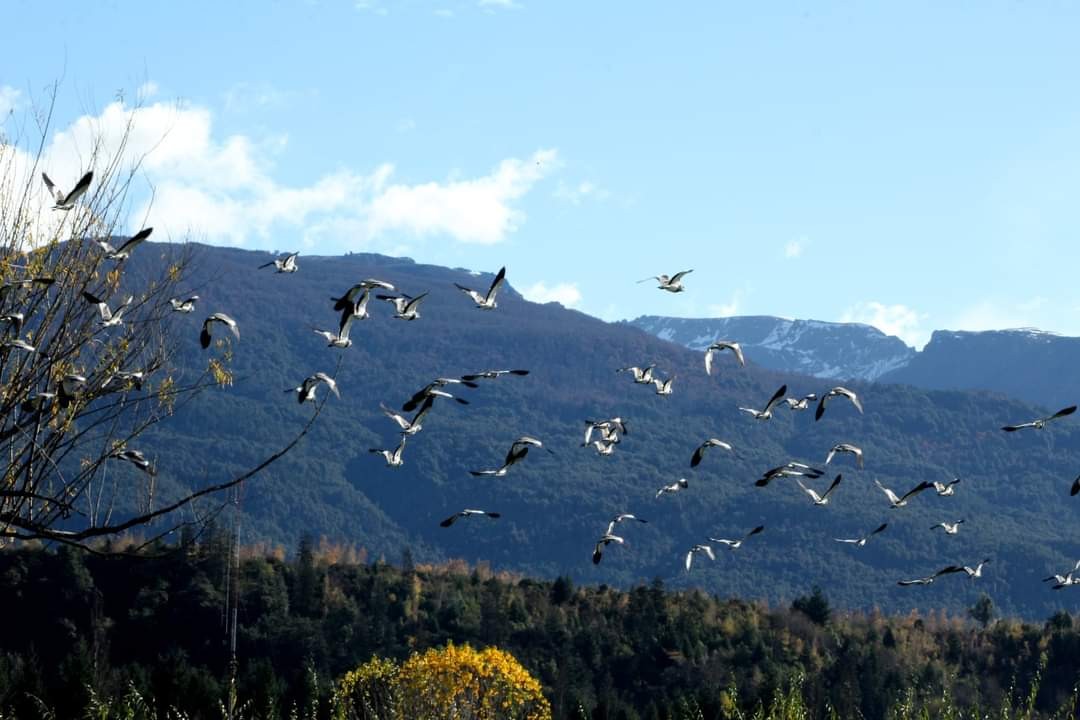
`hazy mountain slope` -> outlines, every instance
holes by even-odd
[[[705,376],[700,354],[623,325],[605,323],[554,304],[532,305],[505,287],[496,311],[478,311],[451,283],[485,286],[490,277],[370,255],[328,258],[300,257],[300,272],[287,276],[256,270],[268,254],[195,246],[200,271],[192,287],[204,298],[196,314],[176,320],[190,325],[191,345],[182,362],[206,364],[197,344],[198,326],[209,311],[223,310],[238,319],[243,339],[233,345],[237,386],[207,393],[179,411],[142,444],[157,454],[162,490],[192,477],[218,479],[265,456],[305,422],[312,410],[282,391],[316,370],[337,371],[343,399],[331,399],[315,429],[292,454],[246,486],[243,501],[245,535],[292,544],[303,531],[357,544],[393,559],[408,545],[418,558],[460,557],[537,575],[569,574],[579,581],[625,583],[661,576],[674,586],[699,585],[725,595],[789,599],[819,582],[840,605],[901,608],[969,604],[985,589],[1006,610],[1042,616],[1068,599],[1039,583],[1039,578],[1073,563],[1080,550],[1075,535],[1063,530],[1079,518],[1067,490],[1080,465],[1080,426],[1067,421],[1047,431],[1006,436],[998,426],[1039,414],[1031,405],[985,394],[921,391],[902,386],[852,383],[865,397],[865,417],[838,400],[821,420],[783,410],[771,422],[757,422],[736,410],[739,405],[760,405],[785,380],[792,393],[823,392],[831,383],[754,368],[739,369],[724,355],[712,377]],[[433,377],[501,367],[532,368],[531,376],[502,378],[465,393],[473,404],[440,403],[405,451],[405,467],[389,469],[367,449],[396,444],[396,427],[378,412],[380,400],[396,406]],[[333,327],[329,298],[368,276],[387,279],[411,294],[431,291],[418,322],[391,320],[388,305],[373,302],[373,318],[354,327],[355,346],[343,352],[327,348],[310,326]],[[764,469],[795,458],[820,464],[832,443],[858,443],[866,449],[866,469],[858,472],[845,457],[833,468],[846,478],[828,508],[813,507],[794,483],[782,481],[760,490],[752,482]],[[584,417],[627,417],[632,429],[613,457],[601,457],[579,446]],[[924,479],[950,479],[955,472],[966,478],[955,498],[922,495],[907,508],[890,511],[873,479],[901,491]],[[721,552],[716,563],[698,560],[689,576],[681,567],[686,549],[707,536],[735,537],[760,522],[768,529],[736,553]],[[497,466],[513,438],[525,433],[540,437],[556,454],[534,451],[504,479],[472,479],[467,470]],[[588,558],[611,513],[626,510],[648,517],[650,524],[621,529],[627,546],[610,548],[598,569]],[[989,556],[995,559],[981,582],[950,576],[927,588],[897,588],[895,581]],[[614,372],[620,366],[649,361],[678,376],[674,395],[664,398]],[[500,510],[502,520],[470,519],[444,531],[437,521],[464,506]],[[714,450],[697,470],[687,467],[693,448],[710,435],[732,442],[734,454]],[[887,519],[891,528],[859,551],[831,540],[867,531]],[[962,517],[968,521],[956,538],[929,532],[930,524]],[[157,263],[176,250],[147,244],[131,263]],[[683,475],[691,480],[688,491],[655,500],[655,490]]]
[[[910,363],[883,376],[881,381],[904,383],[928,388],[987,389],[1026,399],[1055,408],[1080,401],[1080,338],[1060,336],[1034,330],[1003,330],[978,332],[950,331],[935,331],[926,347],[912,358]]]
[[[777,370],[824,378],[874,380],[907,364],[917,353],[898,338],[887,335],[872,326],[855,323],[833,323],[810,320],[791,320],[767,316],[747,316],[707,319],[677,318],[658,316],[641,316],[629,323],[659,337],[696,350],[704,350],[710,343],[720,339],[737,340],[741,344],[748,359],[761,366]]]

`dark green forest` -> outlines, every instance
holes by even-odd
[[[784,606],[728,599],[696,590],[670,591],[660,579],[622,591],[605,585],[582,587],[565,577],[542,582],[455,562],[439,565],[416,563],[407,549],[393,565],[381,560],[359,562],[356,551],[303,540],[291,559],[253,549],[244,551],[237,583],[230,582],[230,533],[213,529],[181,546],[156,545],[137,558],[107,544],[99,555],[72,550],[10,549],[0,553],[0,594],[5,627],[0,636],[0,711],[5,717],[38,718],[46,707],[58,718],[81,717],[91,698],[119,697],[134,690],[151,700],[161,718],[169,708],[202,718],[221,717],[219,706],[228,692],[229,660],[225,615],[227,588],[239,585],[237,692],[253,717],[286,717],[291,708],[309,708],[305,717],[325,717],[336,679],[376,655],[398,659],[448,641],[507,649],[541,682],[556,718],[615,720],[734,717],[733,708],[749,713],[795,691],[812,717],[894,717],[897,705],[919,705],[938,718],[943,707],[998,707],[1023,703],[1034,686],[1033,709],[1049,713],[1070,702],[1080,675],[1080,627],[1063,611],[1038,624],[999,618],[986,598],[961,611],[900,614],[838,612],[820,588]]]

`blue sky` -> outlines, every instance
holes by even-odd
[[[56,80],[61,81],[48,158],[54,175],[73,179],[80,170],[80,131],[110,129],[130,116],[136,96],[140,148],[151,149],[143,177],[156,191],[147,219],[161,236],[315,254],[369,251],[408,255],[419,261],[493,271],[505,264],[514,287],[611,320],[652,313],[685,316],[748,314],[870,322],[921,347],[932,330],[1031,326],[1080,336],[1080,293],[1075,289],[1080,217],[1079,5],[1051,2],[681,4],[527,1],[370,2],[15,3],[4,12],[13,32],[0,47],[0,105],[8,137],[26,137],[26,114]],[[635,280],[694,267],[682,296],[665,294]],[[131,226],[147,217],[144,204],[134,203]]]

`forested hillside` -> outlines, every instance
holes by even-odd
[[[247,552],[239,571],[238,696],[245,718],[284,719],[297,707],[305,720],[328,719],[335,681],[374,656],[397,659],[449,642],[499,647],[515,656],[541,683],[557,720],[717,718],[750,717],[756,708],[773,708],[793,695],[808,712],[777,713],[769,718],[828,717],[828,707],[844,718],[959,717],[958,709],[993,711],[996,717],[1016,717],[1007,708],[1030,705],[1043,714],[1074,703],[1080,660],[1080,634],[1066,612],[1032,625],[994,619],[992,607],[975,613],[986,628],[968,619],[966,610],[896,616],[836,612],[826,594],[812,592],[784,606],[720,598],[697,591],[672,592],[659,580],[621,591],[606,586],[580,587],[567,578],[543,582],[461,565],[437,566],[353,562],[338,548],[302,544],[294,562]],[[149,549],[157,559],[29,550],[0,552],[0,588],[6,623],[0,638],[0,714],[18,719],[82,717],[94,698],[122,707],[121,698],[134,687],[157,714],[115,713],[112,717],[167,717],[220,718],[219,703],[227,697],[229,652],[223,616],[229,559],[228,532],[217,531],[181,551],[161,545]]]
[[[536,306],[505,287],[495,311],[479,311],[452,283],[484,288],[492,277],[378,256],[300,257],[300,271],[289,276],[257,269],[269,254],[191,245],[196,269],[191,290],[202,296],[195,314],[173,318],[190,326],[190,348],[177,360],[191,369],[205,367],[207,354],[196,341],[202,317],[221,310],[237,319],[242,339],[230,343],[235,386],[204,393],[139,441],[159,467],[159,499],[192,478],[213,479],[255,464],[290,438],[314,411],[283,391],[317,370],[336,374],[342,397],[329,399],[312,432],[286,457],[243,487],[242,537],[293,545],[303,532],[366,548],[370,556],[398,557],[406,547],[422,562],[459,558],[541,578],[563,575],[582,583],[624,586],[661,577],[672,587],[700,587],[727,597],[787,602],[818,584],[842,607],[900,610],[937,607],[964,608],[985,591],[1006,611],[1040,618],[1073,603],[1066,593],[1052,592],[1039,579],[1072,566],[1080,553],[1075,527],[1080,507],[1067,493],[1080,467],[1080,427],[1070,417],[1046,430],[1006,435],[999,426],[1036,417],[1043,409],[988,393],[922,391],[903,386],[854,384],[867,409],[861,416],[844,400],[833,401],[823,419],[779,408],[770,422],[755,421],[737,407],[761,407],[782,382],[793,395],[827,390],[825,381],[736,366],[730,355],[721,355],[711,377],[705,375],[701,355],[626,326],[609,324],[554,304]],[[390,468],[368,449],[395,447],[398,428],[379,412],[380,401],[396,407],[435,376],[453,376],[490,368],[528,368],[532,374],[483,382],[476,390],[457,389],[471,404],[439,401],[405,451],[403,468]],[[334,329],[337,319],[329,300],[366,276],[380,278],[411,294],[430,292],[415,323],[392,319],[389,304],[372,300],[371,319],[354,324],[351,349],[328,349],[312,327]],[[837,442],[853,442],[865,450],[864,470],[842,455],[815,488],[842,471],[844,479],[827,507],[815,507],[791,479],[754,487],[762,471],[794,459],[819,466]],[[627,419],[631,429],[611,457],[580,447],[584,419],[617,416]],[[690,574],[682,566],[687,549],[709,536],[735,538],[761,523],[767,529],[736,552],[721,551],[715,563],[699,556]],[[512,440],[525,433],[540,438],[555,454],[535,451],[502,478],[473,478],[468,470],[499,466]],[[901,493],[923,480],[949,480],[963,478],[953,498],[924,492],[903,509],[891,509],[874,479]],[[650,521],[621,531],[627,544],[609,547],[599,567],[590,562],[594,543],[613,514],[625,510]],[[897,580],[924,576],[950,564],[973,564],[991,557],[982,579],[948,576],[927,587],[897,588]],[[672,396],[662,397],[615,369],[656,362],[660,376],[677,375]],[[132,258],[132,275],[183,252],[183,248],[148,243]],[[472,517],[443,530],[438,521],[465,506],[499,511],[500,521]],[[729,441],[735,451],[712,450],[697,469],[689,469],[690,454],[708,436]],[[890,527],[861,549],[832,540],[862,535],[884,522]],[[947,537],[929,526],[964,519],[960,535]],[[656,499],[656,490],[684,476],[688,489]],[[667,295],[641,286],[633,291],[654,293],[659,312]],[[216,507],[205,501],[194,509],[201,516]]]

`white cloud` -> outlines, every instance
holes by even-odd
[[[787,259],[795,259],[801,256],[808,240],[804,237],[801,237],[787,242],[784,248],[784,257]]]
[[[557,302],[566,307],[572,308],[579,304],[582,298],[581,294],[576,285],[572,283],[561,283],[549,286],[542,282],[538,282],[522,290],[522,294],[527,300],[538,303]]]
[[[128,216],[119,232],[130,230],[129,223],[154,225],[156,237],[179,239],[190,233],[200,240],[246,246],[282,229],[301,237],[306,246],[329,251],[400,248],[404,238],[387,236],[404,233],[418,238],[441,237],[467,243],[497,244],[526,220],[517,202],[540,180],[559,166],[556,150],[541,150],[526,159],[506,158],[487,174],[472,178],[455,177],[443,182],[392,182],[394,167],[385,163],[365,173],[345,168],[326,173],[307,186],[293,187],[277,183],[272,173],[275,157],[288,146],[288,137],[215,136],[212,113],[206,108],[158,102],[131,109],[118,100],[95,116],[82,116],[52,136],[43,151],[42,165],[62,188],[89,168],[99,169],[123,147],[128,166],[141,160]],[[0,169],[29,180],[32,166],[30,155],[18,149],[0,153],[0,161],[12,165]],[[49,200],[38,182],[31,184],[39,189],[39,219],[47,227],[61,218],[47,210]]]
[[[929,340],[929,332],[920,326],[923,318],[913,309],[901,304],[887,305],[874,301],[860,302],[846,310],[840,318],[840,322],[854,322],[867,324],[877,328],[886,334],[897,336],[908,344],[920,348]]]
[[[444,183],[429,182],[417,185],[388,184],[384,181],[392,171],[392,166],[375,187],[368,213],[371,234],[377,234],[390,230],[403,230],[418,236],[447,234],[462,242],[485,244],[497,243],[519,227],[525,215],[511,204],[519,199],[558,162],[557,152],[551,149],[538,151],[525,160],[513,158],[502,161],[490,174],[471,180],[451,180]]]
[[[598,187],[595,183],[585,180],[573,185],[569,184],[563,181],[559,181],[553,195],[557,199],[569,202],[575,205],[579,205],[587,199],[592,198],[600,200],[605,200],[610,196],[610,192]]]
[[[12,87],[4,85],[0,85],[0,122],[18,107],[20,91]]]

